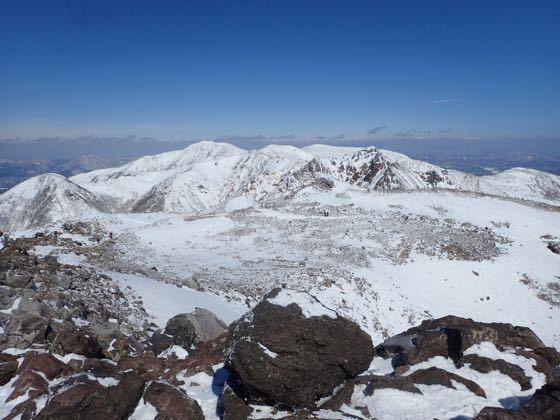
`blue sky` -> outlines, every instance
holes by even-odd
[[[497,139],[560,139],[560,3],[555,1],[526,2],[478,1],[399,2],[353,1],[160,1],[3,1],[0,19],[0,138],[49,136],[70,137],[85,135],[110,136],[138,135],[170,140],[263,136],[264,142],[275,138],[312,139],[402,138]]]

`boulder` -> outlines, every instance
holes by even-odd
[[[62,374],[67,374],[71,372],[71,370],[67,365],[50,354],[31,351],[25,354],[25,356],[18,370],[18,374],[28,369],[44,374],[47,379],[52,380]]]
[[[227,331],[227,326],[209,310],[197,307],[193,312],[180,314],[175,316],[168,321],[165,330],[165,334],[173,338],[173,344],[178,345],[188,350],[194,344],[210,340],[215,338]]]
[[[3,353],[0,353],[0,386],[4,385],[10,381],[15,374],[18,368],[18,361],[15,356]]]
[[[426,369],[420,369],[407,376],[414,384],[435,385],[441,385],[450,388],[456,389],[451,380],[453,380],[464,385],[468,389],[476,395],[481,397],[486,398],[485,392],[477,383],[458,375],[436,367],[431,367]]]
[[[34,419],[43,420],[52,419],[67,420],[82,419],[86,420],[113,419],[126,419],[132,414],[142,395],[145,382],[136,374],[129,372],[118,377],[118,385],[106,387],[95,381],[84,376],[77,378],[73,377],[62,383],[54,390],[54,394],[47,404],[37,415]]]
[[[236,395],[230,387],[226,385],[222,394],[220,402],[221,402],[221,407],[223,411],[223,420],[247,420],[251,414],[253,410],[245,401]]]
[[[13,390],[6,400],[6,402],[10,401],[27,394],[31,398],[48,393],[48,383],[40,373],[30,370],[25,370],[19,374],[13,385]]]
[[[87,357],[102,357],[102,349],[96,337],[89,333],[78,329],[64,328],[59,330],[53,343],[53,351],[64,355],[72,353],[78,354]]]
[[[238,395],[250,402],[293,407],[312,407],[318,399],[330,395],[336,386],[366,370],[372,361],[374,352],[370,337],[355,323],[339,316],[336,312],[323,306],[316,298],[305,292],[283,289],[275,289],[250,312],[230,326],[227,350],[227,365],[232,372],[229,383]]]
[[[151,383],[147,388],[144,394],[144,401],[149,403],[155,407],[158,413],[154,420],[181,420],[185,419],[194,420],[204,420],[204,416],[202,410],[196,401],[188,396],[184,393],[171,385],[161,382],[156,382]]]
[[[2,344],[4,348],[9,348],[14,347],[20,349],[25,349],[30,347],[34,344],[46,344],[48,335],[53,331],[47,320],[39,316],[28,314],[18,314],[11,316],[5,330],[4,336],[2,340]]]
[[[159,331],[156,331],[148,340],[151,349],[156,356],[166,350],[174,344],[174,340],[172,336],[166,334]]]
[[[120,359],[117,364],[119,370],[125,371],[131,369],[147,381],[159,379],[165,370],[165,360],[156,357],[153,352],[145,352],[137,356],[126,356]]]
[[[380,389],[395,389],[406,392],[418,394],[423,394],[414,384],[410,378],[406,377],[399,377],[377,376],[372,376],[369,378],[369,382],[364,390],[364,395],[369,396],[373,395],[374,391]]]
[[[189,314],[179,314],[170,319],[166,324],[165,333],[173,338],[173,344],[178,345],[189,351],[195,340],[196,336],[196,331],[191,321],[187,316]]]
[[[190,320],[195,329],[196,335],[195,340],[195,344],[213,339],[226,332],[228,326],[213,313],[207,309],[196,307],[194,311],[186,315],[186,318]]]
[[[527,377],[524,371],[520,366],[507,362],[501,358],[496,360],[474,354],[465,355],[461,360],[461,362],[467,364],[470,368],[483,373],[488,373],[492,371],[498,371],[503,374],[508,376],[521,385],[521,390],[526,390],[531,389],[531,378]]]

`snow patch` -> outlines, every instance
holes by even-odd
[[[274,297],[266,299],[270,303],[279,306],[286,307],[294,303],[301,308],[302,312],[305,317],[322,316],[327,316],[334,319],[338,317],[337,313],[333,310],[326,307],[315,298],[306,292],[286,289],[283,289]]]

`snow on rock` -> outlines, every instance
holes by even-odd
[[[288,289],[279,289],[278,293],[274,296],[269,297],[265,300],[272,304],[284,307],[294,304],[298,306],[305,317],[324,316],[336,319],[338,315],[335,311],[326,307],[313,296],[306,292]]]

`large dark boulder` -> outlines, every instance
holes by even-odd
[[[228,367],[232,372],[229,384],[240,396],[250,402],[293,407],[313,407],[317,399],[330,395],[336,386],[366,370],[371,363],[374,353],[370,337],[355,323],[338,315],[335,311],[328,309],[307,293],[284,289],[275,289],[250,312],[231,326],[226,350]]]

